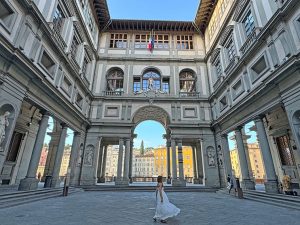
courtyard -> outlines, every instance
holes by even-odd
[[[107,224],[116,225],[137,225],[160,224],[160,222],[155,223],[152,219],[155,211],[154,207],[155,203],[154,192],[80,192],[66,197],[54,198],[0,210],[1,225],[14,225],[18,224],[27,225],[95,225],[103,225]],[[181,209],[181,213],[175,218],[169,219],[167,224],[178,225],[225,225],[229,224],[242,225],[294,225],[299,224],[300,216],[299,211],[264,204],[252,201],[233,198],[222,194],[199,192],[173,192],[167,193],[170,201]]]

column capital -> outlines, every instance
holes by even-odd
[[[243,126],[239,126],[235,128],[234,131],[237,132],[241,132],[241,131],[243,128]]]
[[[68,128],[67,124],[62,122],[61,124],[60,122],[60,124],[62,128],[63,129],[67,129]]]
[[[265,115],[258,115],[260,116],[256,116],[254,119],[255,124],[257,122],[263,122],[263,117],[264,119]]]
[[[225,134],[221,134],[221,138],[226,138],[227,139],[228,138],[228,134],[226,132]]]

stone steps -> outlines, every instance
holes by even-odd
[[[244,199],[246,199],[263,203],[291,209],[300,210],[300,197],[298,196],[291,196],[279,194],[270,194],[262,192],[255,191],[249,190],[245,190],[244,189],[243,194]],[[229,195],[228,190],[229,189],[222,189],[218,191],[217,192],[217,193]],[[230,195],[234,197],[234,190],[232,190]]]
[[[156,186],[124,186],[104,185],[96,185],[98,186],[93,185],[95,186],[79,186],[82,188],[86,191],[125,191],[144,192],[151,192],[155,191]],[[187,192],[185,191],[192,192],[215,192],[219,189],[215,188],[201,187],[175,187],[165,186],[165,191],[170,192]]]
[[[45,189],[30,191],[17,191],[4,193],[0,194],[0,209],[15,206],[45,199],[62,196],[63,190],[63,188],[55,188],[51,189]],[[71,194],[82,191],[84,190],[77,188],[69,188],[69,192],[67,193]]]

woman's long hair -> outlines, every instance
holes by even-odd
[[[162,183],[162,187],[163,185],[163,177],[162,176],[158,176],[157,178],[157,182],[160,183]]]

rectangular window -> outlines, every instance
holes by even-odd
[[[83,97],[78,93],[76,97],[76,104],[81,108],[82,108],[83,102]]]
[[[231,37],[227,43],[226,43],[225,47],[227,50],[228,57],[229,61],[235,60],[234,59],[236,55],[236,52],[234,43],[232,38]]]
[[[12,27],[16,18],[16,14],[15,13],[9,4],[5,1],[0,1],[0,24],[4,24],[4,27],[7,29],[11,30]]]
[[[247,37],[250,35],[255,28],[254,18],[250,9],[249,11],[245,17],[243,21],[243,22],[245,29]]]
[[[111,34],[110,44],[110,48],[127,48],[127,34]]]
[[[260,77],[268,70],[268,66],[266,60],[265,61],[265,56],[263,55],[251,68],[251,74],[252,82],[256,81],[259,77]]]
[[[53,22],[53,29],[59,33],[61,32],[63,24],[63,20],[65,17],[63,14],[63,13],[59,5],[58,5],[54,13]]]
[[[44,51],[42,55],[41,60],[40,62],[43,67],[52,75],[54,75],[55,71],[55,62],[54,62],[46,51]]]
[[[223,96],[220,101],[220,109],[221,111],[227,107],[228,105],[226,96]]]
[[[134,93],[139,92],[141,90],[141,86],[140,77],[134,77],[133,89]]]
[[[64,76],[61,87],[62,87],[63,90],[69,95],[70,95],[72,86],[72,84],[69,79],[65,76]]]
[[[156,34],[158,35],[153,35],[154,41],[154,48],[157,49],[168,49],[169,47],[169,37],[168,35]],[[150,38],[150,34],[139,34],[135,36],[135,48],[140,49],[146,49]]]
[[[71,45],[70,52],[73,59],[76,59],[77,49],[77,48],[79,44],[79,42],[76,37],[76,36],[75,32],[74,35]]]
[[[178,50],[192,50],[193,48],[193,36],[191,35],[178,35],[177,38],[177,42],[176,46]]]
[[[169,93],[170,92],[169,87],[169,78],[163,78],[162,83],[162,91],[165,93]]]
[[[213,64],[215,68],[216,72],[216,75],[218,79],[222,74],[222,66],[220,61],[220,57],[218,56],[214,62]]]
[[[82,68],[82,72],[86,77],[88,62],[88,60],[85,56],[84,58]]]

